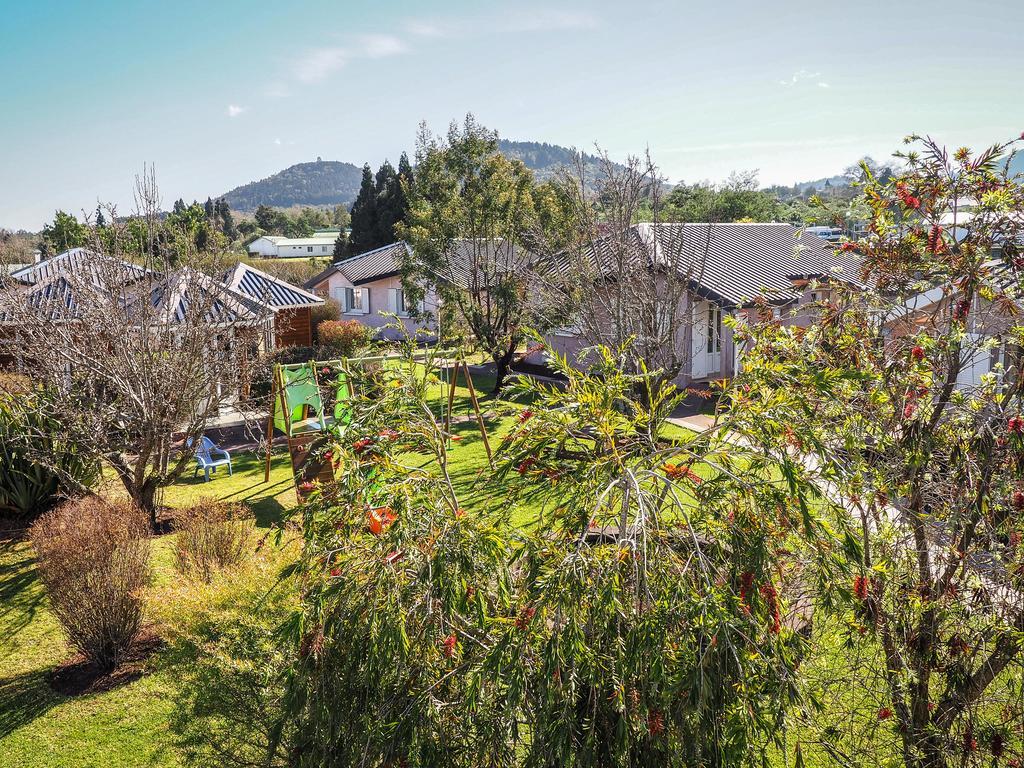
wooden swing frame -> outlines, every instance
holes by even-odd
[[[267,444],[264,478],[264,483],[270,482],[273,438],[275,427],[275,412],[278,404],[284,417],[286,427],[285,434],[299,503],[303,500],[298,487],[298,471],[305,458],[303,449],[309,445],[313,436],[322,433],[327,424],[321,407],[320,420],[323,427],[294,435],[292,431],[291,415],[286,396],[287,385],[283,379],[284,370],[290,366],[275,364],[273,371],[271,393],[271,407],[268,414],[266,434]],[[465,357],[460,354],[455,360],[449,385],[443,424],[445,445],[450,445],[453,408],[459,374],[462,370],[490,467],[494,468],[493,454],[478,398]],[[345,374],[349,397],[356,395],[350,364],[354,363],[362,366],[368,363],[402,359],[401,357],[384,355],[362,358],[342,359],[292,364],[309,366],[314,384],[320,390],[318,367],[326,365],[340,368]]]

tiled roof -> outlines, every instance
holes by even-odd
[[[10,273],[11,278],[26,285],[35,285],[59,274],[82,274],[89,270],[94,270],[102,263],[104,269],[116,268],[123,271],[126,283],[146,275],[147,269],[123,260],[112,258],[87,248],[79,247],[63,252],[52,257],[33,264],[27,265]]]
[[[510,245],[488,241],[457,240],[454,245],[454,253],[440,273],[435,276],[437,280],[451,282],[465,287],[471,285],[472,265],[485,265],[487,275],[477,274],[476,279],[486,279],[496,273],[504,273],[525,268],[529,257],[523,250]],[[340,273],[355,286],[399,274],[401,270],[401,260],[410,247],[402,240],[333,264],[304,285],[311,290],[335,273]]]
[[[401,257],[408,247],[403,240],[357,255],[331,265],[304,285],[311,290],[335,273],[341,274],[354,285],[358,285],[398,274],[401,268]]]
[[[645,223],[632,226],[625,243],[636,259],[643,260],[652,267],[673,267],[686,278],[697,293],[731,306],[744,306],[761,297],[771,302],[786,303],[799,297],[791,279],[799,277],[829,277],[860,286],[860,263],[855,257],[834,249],[819,237],[801,237],[798,227],[786,223],[658,224]],[[608,274],[612,269],[612,261],[618,248],[610,237],[599,241],[596,248],[588,254],[598,271]],[[555,267],[565,269],[564,262]]]
[[[241,262],[225,274],[223,281],[229,288],[270,307],[274,310],[310,306],[323,303],[323,299],[305,290],[264,272],[250,265]]]
[[[254,325],[265,321],[271,314],[271,309],[266,305],[231,289],[200,272],[186,267],[171,273],[149,286],[147,291],[150,308],[157,310],[157,319],[162,322],[183,322],[194,307],[200,307],[204,310],[203,321],[214,324],[231,324]]]

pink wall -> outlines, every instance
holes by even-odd
[[[340,289],[351,287],[368,289],[369,304],[365,313],[342,313],[342,319],[354,319],[371,328],[378,329],[378,335],[383,338],[397,338],[401,335],[396,329],[384,327],[394,322],[394,318],[385,316],[380,313],[394,312],[389,305],[389,291],[393,289],[402,289],[401,276],[395,275],[355,286],[342,275],[335,272],[313,289],[317,295],[338,299],[340,304]],[[412,334],[419,328],[433,330],[433,324],[419,323],[411,318],[401,318],[407,333]],[[437,305],[436,296],[429,291],[424,302],[426,310],[436,314]]]

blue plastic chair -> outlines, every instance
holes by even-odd
[[[216,472],[216,467],[226,465],[228,468],[229,476],[233,475],[230,453],[226,450],[219,448],[210,438],[203,436],[195,454],[196,464],[193,477],[197,476],[199,471],[203,470],[205,474],[205,481],[209,483],[211,471]],[[187,444],[190,448],[193,442],[189,438]],[[214,454],[219,454],[224,458],[214,458]]]

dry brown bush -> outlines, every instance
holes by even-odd
[[[96,666],[105,671],[113,670],[140,632],[143,618],[142,591],[149,579],[149,531],[146,515],[129,500],[110,500],[91,496],[65,503],[40,517],[31,528],[31,538],[37,556],[38,568],[53,610],[71,644]]]
[[[211,499],[200,499],[190,507],[177,511],[175,527],[177,531],[175,552],[177,569],[184,574],[196,576],[208,582],[218,570],[238,564],[244,557],[251,537],[252,525],[244,505],[226,503]]]

